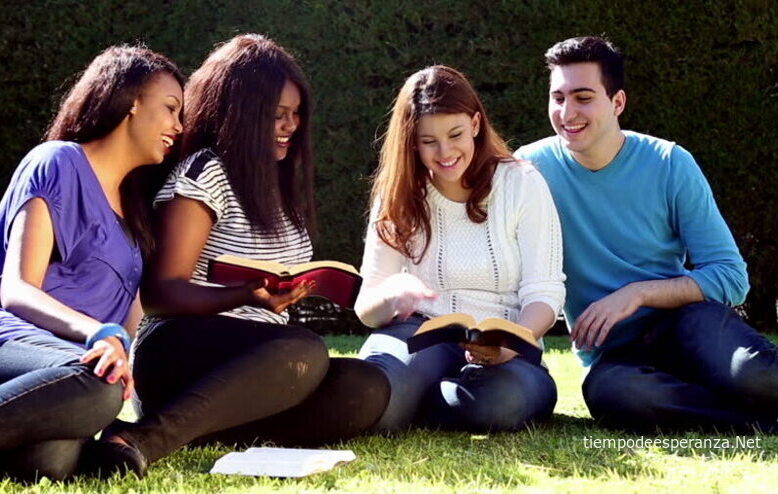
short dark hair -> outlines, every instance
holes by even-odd
[[[571,38],[561,41],[549,48],[545,54],[546,65],[550,71],[557,66],[563,66],[577,63],[594,62],[600,67],[602,82],[608,96],[613,97],[618,90],[623,90],[625,86],[624,59],[619,49],[607,39],[593,36]]]

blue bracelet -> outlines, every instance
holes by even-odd
[[[86,339],[86,345],[87,349],[91,349],[97,341],[113,336],[120,340],[124,348],[125,352],[128,352],[130,347],[130,337],[124,328],[120,325],[116,323],[105,323],[101,325],[100,329]]]

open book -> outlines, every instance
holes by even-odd
[[[209,473],[235,474],[278,477],[301,477],[330,470],[339,464],[353,461],[356,457],[352,451],[345,450],[290,449],[286,448],[261,447],[257,448],[250,448],[243,452],[232,452],[218,459]]]
[[[336,261],[317,261],[291,266],[272,261],[254,260],[231,255],[223,255],[209,261],[207,281],[224,285],[231,285],[253,281],[267,280],[267,291],[274,292],[290,290],[295,285],[305,280],[316,280],[316,286],[311,293],[312,296],[321,296],[344,308],[353,308],[362,280],[357,270],[351,265]]]
[[[413,353],[420,350],[439,343],[473,343],[490,346],[498,346],[508,348],[517,352],[525,359],[537,364],[540,363],[542,352],[540,345],[529,329],[505,319],[493,317],[485,319],[477,324],[475,320],[470,314],[454,313],[430,319],[423,323],[407,341],[409,352]]]

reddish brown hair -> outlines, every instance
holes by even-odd
[[[417,263],[426,251],[431,237],[430,213],[426,200],[429,173],[421,161],[414,145],[417,123],[423,115],[464,113],[472,117],[478,112],[481,116],[480,132],[474,137],[475,151],[471,162],[462,178],[462,185],[472,191],[466,203],[467,216],[475,223],[485,222],[487,216],[484,201],[491,191],[491,182],[497,164],[504,159],[510,159],[510,154],[504,142],[490,124],[482,104],[472,86],[463,74],[447,66],[435,65],[424,69],[410,76],[405,82],[396,99],[380,153],[379,165],[373,180],[371,203],[380,205],[376,222],[378,235],[386,243]],[[414,255],[413,237],[421,231],[424,239],[423,248]]]

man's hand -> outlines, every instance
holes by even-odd
[[[489,365],[496,365],[504,363],[518,355],[515,351],[506,348],[495,346],[488,346],[468,343],[461,346],[465,349],[465,357],[467,362],[472,364]]]
[[[575,342],[576,347],[590,349],[594,346],[599,346],[603,344],[613,326],[634,314],[643,304],[642,292],[636,284],[630,284],[591,304],[576,320],[571,333],[571,340]]]

